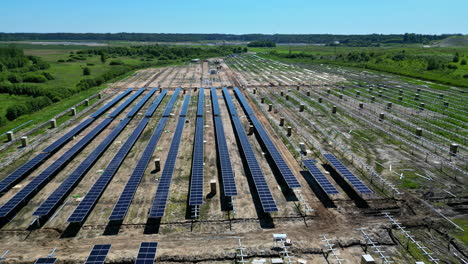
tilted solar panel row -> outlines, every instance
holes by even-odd
[[[157,250],[158,244],[157,242],[142,242],[140,246],[140,247],[135,264],[154,264],[156,257]]]
[[[244,109],[248,115],[260,138],[262,142],[266,148],[271,158],[272,158],[277,169],[286,183],[290,189],[296,188],[300,188],[301,186],[296,177],[292,172],[281,154],[276,147],[268,134],[262,125],[255,116],[247,101],[239,89],[235,86],[234,90],[237,97]]]
[[[185,123],[186,116],[185,118],[186,113],[181,112],[181,116],[179,118],[176,130],[173,137],[166,160],[157,189],[149,214],[149,218],[159,218],[163,217],[169,193],[169,190],[172,179],[181,138]],[[190,97],[189,95],[185,97],[184,103],[182,107],[182,111],[187,111],[187,108],[190,101]]]
[[[110,250],[111,246],[110,244],[103,244],[101,245],[94,245],[93,248],[90,253],[86,260],[85,264],[104,264],[107,256]]]
[[[23,179],[38,167],[47,159],[54,153],[64,145],[75,136],[95,121],[95,117],[99,116],[110,108],[132,91],[132,87],[125,92],[121,94],[100,109],[90,116],[94,118],[89,118],[82,122],[77,126],[71,130],[47,147],[40,153],[17,169],[9,175],[0,181],[0,195],[4,193],[10,189],[16,184]]]
[[[162,116],[165,117],[169,117],[171,113],[171,110],[177,99],[176,97],[172,97],[168,104],[168,106],[169,106],[171,107],[167,107]],[[177,88],[174,93],[178,94],[179,93],[181,88]]]
[[[211,89],[211,99],[213,114],[215,116],[219,116],[220,114],[220,109],[218,101],[218,97],[215,86],[214,88],[213,86]]]
[[[203,189],[204,167],[204,121],[204,117],[196,117],[196,127],[194,145],[192,159],[192,163],[191,178],[189,196],[189,205],[201,205],[203,202]]]
[[[221,176],[223,183],[223,187],[224,195],[229,196],[233,196],[237,195],[237,190],[230,158],[229,150],[228,149],[221,116],[214,116],[215,131],[217,144],[218,155],[220,166],[221,172]]]
[[[315,164],[316,160],[303,160],[302,162],[306,168],[318,184],[323,191],[329,195],[338,194],[339,192],[334,186],[326,177],[317,167]]]
[[[240,90],[236,87],[234,87],[234,91],[238,99],[241,103],[241,105],[248,116],[252,116],[256,114],[254,112],[252,109],[249,105],[247,101],[243,95],[242,94]]]
[[[33,197],[38,192],[58,173],[80,152],[108,125],[113,120],[107,117],[103,122],[96,127],[66,152],[61,156],[17,193],[0,208],[0,222],[3,223],[9,219]]]
[[[145,115],[145,117],[152,117],[152,116],[161,103],[167,93],[167,90],[163,90],[158,97],[149,108],[146,112]]]
[[[33,215],[41,217],[50,217],[51,215],[59,206],[67,196],[76,186],[91,168],[128,124],[131,120],[130,118],[126,118],[121,121],[105,139],[101,142],[97,148],[92,151],[89,155],[60,185],[39,207],[33,214]]]
[[[238,114],[234,104],[229,94],[229,90],[225,87],[223,87],[223,95],[229,111],[230,116],[238,116]],[[227,98],[228,97],[230,98]]]
[[[123,110],[124,109],[128,107],[132,102],[146,90],[145,88],[141,88],[134,94],[128,100],[122,104],[111,113],[107,117],[114,118],[120,114]]]
[[[152,135],[145,149],[132,174],[129,179],[112,212],[108,220],[118,221],[124,219],[139,184],[140,184],[141,180],[153,154],[157,144],[164,130],[168,117],[162,117]],[[171,111],[173,105],[166,105],[166,110]],[[174,92],[172,98],[177,98],[178,94]]]
[[[132,133],[113,158],[104,171],[90,190],[74,211],[67,221],[73,223],[83,223],[86,219],[91,211],[94,207],[104,191],[119,168],[125,158],[148,124],[150,119],[149,117],[145,117],[140,122],[136,128]],[[163,92],[158,97],[151,105],[152,113],[148,112],[146,113],[152,115],[156,110],[155,105],[159,106],[162,100],[165,96],[167,92]]]
[[[204,95],[204,88],[200,88],[199,91],[198,101],[197,110],[197,117],[203,117],[204,115],[204,108],[205,104]]]
[[[145,94],[145,96],[127,115],[128,118],[133,118],[143,106],[153,95],[158,89],[159,88],[154,88],[150,90],[146,96]]]
[[[332,167],[340,173],[358,192],[363,194],[367,194],[374,193],[359,179],[348,169],[332,154],[324,154],[324,156],[328,161]]]
[[[111,101],[90,115],[90,117],[95,118],[99,117],[101,115],[113,106],[123,98],[133,91],[133,88],[129,88],[124,92],[120,94],[115,98]]]
[[[242,124],[238,116],[231,116],[231,119],[239,142],[240,142],[239,146],[247,163],[247,170],[249,171],[252,178],[258,195],[264,212],[269,213],[278,211],[278,209],[272,195],[267,183],[264,175],[256,158],[247,136],[245,132]],[[228,108],[231,114],[236,111],[230,95],[227,89],[223,89],[224,96],[226,103],[227,101]]]

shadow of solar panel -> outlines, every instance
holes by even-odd
[[[102,245],[94,245],[94,246],[86,260],[85,264],[104,264],[106,258],[109,251],[110,251],[111,245],[109,244],[104,244]]]
[[[374,193],[359,179],[347,168],[332,154],[324,154],[324,156],[328,161],[332,167],[336,169],[359,193],[366,194]]]
[[[332,184],[325,176],[317,167],[315,164],[316,160],[303,160],[302,162],[309,172],[319,185],[322,190],[326,193],[330,195],[336,194],[340,193],[338,191]]]

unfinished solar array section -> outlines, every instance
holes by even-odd
[[[94,246],[86,260],[85,264],[104,264],[106,258],[111,246],[110,244],[104,244],[102,245],[94,245]]]
[[[130,93],[132,92],[133,88],[129,88],[124,92],[119,95],[110,102],[105,105],[95,112],[87,119],[61,137],[53,143],[47,147],[40,153],[17,169],[12,173],[0,181],[0,194],[4,193],[10,189],[16,184],[28,175],[39,166],[66,143],[96,120],[96,118],[103,114],[105,112]]]
[[[228,107],[231,117],[232,122],[234,126],[236,134],[240,143],[239,147],[240,147],[247,164],[247,168],[252,178],[258,195],[264,212],[266,213],[277,212],[278,209],[268,186],[264,175],[256,158],[253,150],[250,144],[247,136],[245,132],[229,93],[228,89],[224,87],[223,90],[224,97]]]
[[[158,244],[157,242],[145,242],[141,243],[140,247],[135,264],[154,264],[155,258],[156,260],[156,255]]]
[[[138,139],[149,122],[149,117],[153,114],[157,107],[154,107],[155,104],[159,106],[166,93],[161,93],[153,103],[145,114],[145,118],[143,118],[132,133],[118,151],[107,166],[96,182],[91,188],[87,194],[74,211],[67,221],[71,223],[83,223],[91,211],[94,207],[104,191],[120,167],[126,156],[127,156],[131,149]]]
[[[223,183],[223,190],[225,196],[237,196],[237,190],[234,177],[234,174],[231,163],[230,156],[226,141],[226,138],[223,125],[221,115],[216,88],[212,87],[211,90],[211,98],[216,138],[216,142],[218,154],[218,159],[220,167],[221,172],[221,176]]]
[[[159,182],[149,215],[149,218],[160,218],[164,216],[166,206],[170,187],[177,158],[178,151],[184,126],[185,124],[186,116],[190,100],[190,95],[186,95],[179,118],[177,125],[165,163]]]
[[[273,160],[276,167],[279,172],[289,188],[291,189],[296,188],[300,188],[301,186],[297,179],[289,167],[281,154],[276,147],[266,131],[256,117],[253,111],[250,107],[247,101],[239,89],[235,86],[234,90],[238,99],[240,102],[244,110],[248,116],[256,130],[263,144],[266,148],[270,156]]]
[[[324,192],[330,195],[336,194],[340,193],[338,191],[332,184],[325,176],[317,167],[315,164],[317,162],[314,160],[302,160],[303,164]]]
[[[159,122],[150,139],[146,146],[146,147],[126,185],[115,206],[108,220],[117,221],[123,221],[133,199],[135,193],[153,154],[157,144],[163,132],[168,119],[168,117],[162,117]],[[171,98],[164,112],[170,112],[179,94],[180,88],[177,88]]]
[[[324,154],[324,156],[328,161],[333,168],[346,179],[346,181],[350,183],[354,188],[356,190],[360,193],[363,194],[369,194],[374,193],[359,179],[348,169],[332,154]]]
[[[17,193],[0,208],[0,224],[4,224],[15,215],[17,211],[21,208],[56,175],[77,155],[100,133],[112,122],[113,118],[108,117],[101,123],[74,145],[31,181],[22,189]],[[144,88],[126,101],[123,105],[129,105],[139,95],[144,91]],[[118,111],[123,111],[123,107]]]
[[[86,174],[112,143],[128,124],[135,115],[152,96],[157,90],[157,88],[152,88],[149,92],[127,115],[112,131],[88,156],[61,184],[40,206],[33,214],[42,218],[51,216],[51,215],[65,198],[74,188]]]
[[[204,88],[199,88],[198,104],[196,122],[195,134],[193,152],[190,188],[189,195],[189,205],[193,206],[197,206],[202,205],[203,201],[203,179],[204,149]]]

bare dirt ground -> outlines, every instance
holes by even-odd
[[[10,250],[6,263],[30,263],[39,257],[45,257],[54,247],[60,263],[82,263],[94,244],[113,244],[107,262],[129,263],[134,261],[140,243],[146,241],[159,241],[157,263],[233,263],[240,238],[248,261],[258,258],[274,258],[280,256],[280,249],[273,244],[272,234],[285,232],[292,241],[291,251],[295,261],[299,258],[311,263],[337,263],[332,254],[325,260],[323,235],[330,239],[343,263],[359,263],[361,255],[365,252],[364,239],[358,228],[364,228],[374,241],[380,244],[396,263],[414,263],[418,253],[409,254],[404,247],[406,240],[401,239],[381,212],[388,211],[395,215],[421,239],[429,237],[443,238],[448,226],[442,221],[424,219],[429,211],[413,198],[394,197],[379,189],[379,185],[369,181],[360,168],[333,147],[336,142],[347,145],[359,157],[369,163],[376,161],[385,163],[395,159],[400,159],[399,168],[410,165],[418,169],[431,171],[423,161],[415,162],[415,157],[406,149],[400,148],[384,137],[372,136],[369,129],[341,110],[338,114],[331,114],[332,103],[315,104],[306,99],[306,92],[326,91],[324,87],[345,80],[342,75],[314,70],[306,71],[278,63],[266,64],[262,59],[253,59],[264,65],[262,71],[243,60],[240,65],[217,58],[199,63],[138,71],[135,75],[112,85],[104,93],[114,95],[129,87],[157,86],[170,90],[85,222],[73,236],[63,236],[68,226],[67,219],[92,186],[115,154],[138,124],[151,103],[160,93],[152,97],[69,195],[65,203],[43,227],[28,231],[29,224],[34,220],[32,213],[115,127],[118,123],[144,95],[138,98],[77,156],[20,211],[12,221],[0,229],[0,252]],[[224,87],[248,84],[243,91],[258,118],[303,187],[299,190],[314,212],[303,212],[304,204],[283,191],[287,188],[279,183],[255,134],[249,136],[249,141],[264,174],[279,210],[269,218],[258,212],[252,189],[248,182],[235,134],[221,90],[217,89],[218,100],[221,110],[224,129],[239,194],[233,199],[234,212],[222,211],[214,128],[209,89],[205,89],[204,203],[200,208],[200,218],[193,221],[187,200],[189,189],[198,92],[197,87]],[[366,207],[347,190],[334,183],[341,194],[330,197],[336,208],[329,208],[319,199],[301,165],[301,158],[312,158],[319,161],[319,167],[331,182],[336,183],[316,148],[317,144],[328,152],[335,153],[345,165],[374,190],[374,194],[365,198]],[[109,216],[160,119],[161,115],[176,87],[186,89],[179,96],[124,220],[116,233],[109,235]],[[186,95],[192,96],[178,154],[165,214],[157,232],[149,232],[148,213],[151,206],[178,120],[183,100]],[[0,204],[4,203],[106,117],[102,116],[36,170],[16,187],[0,197]],[[456,258],[446,248],[446,244],[425,241],[438,258],[445,255],[445,263],[456,263]],[[231,95],[247,132],[249,123],[232,90]],[[311,151],[304,157],[298,155],[297,147],[303,141]],[[210,180],[217,180],[217,195],[209,196]],[[308,102],[307,110],[299,113],[298,100]],[[161,159],[161,171],[156,172],[152,160]],[[392,180],[398,177],[384,169],[382,175]],[[324,129],[331,136],[325,139],[316,129]],[[293,126],[292,136],[286,137],[286,126]],[[281,117],[285,118],[285,127],[278,126]],[[455,250],[451,243],[453,252],[464,254],[463,248]],[[7,168],[0,177],[6,176],[13,168]],[[359,140],[361,136],[369,137],[369,142]],[[269,103],[273,104],[274,111],[267,111]],[[68,131],[71,127],[58,133],[56,138]],[[40,144],[46,147],[54,138]],[[301,84],[299,91],[295,90],[296,84]]]

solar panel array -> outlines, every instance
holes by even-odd
[[[141,88],[134,94],[125,102],[118,107],[111,113],[107,117],[114,118],[117,116],[125,109],[139,96],[146,90],[145,88]]]
[[[359,179],[347,168],[332,154],[324,154],[324,156],[335,170],[336,170],[355,188],[359,193],[366,194],[374,193]]]
[[[56,258],[52,258],[50,257],[48,258],[40,258],[36,260],[35,264],[53,264],[55,263],[57,259]]]
[[[112,122],[113,118],[106,118],[90,132],[63,154],[22,189],[17,193],[0,208],[0,223],[6,222],[38,192],[54,177],[100,133]],[[127,101],[133,101],[136,97],[131,97]]]
[[[322,190],[329,195],[338,194],[339,192],[334,186],[326,177],[317,167],[315,164],[317,162],[314,160],[304,160],[302,161],[304,165],[309,172],[316,181]]]
[[[106,258],[109,251],[110,251],[111,245],[109,244],[103,244],[101,245],[94,245],[94,246],[86,260],[85,264],[104,264]]]
[[[28,175],[38,167],[54,153],[69,141],[75,136],[95,121],[95,118],[101,115],[106,111],[131,92],[134,88],[130,88],[125,91],[115,98],[110,102],[101,108],[91,115],[92,118],[89,118],[82,122],[57,140],[47,147],[40,153],[17,169],[9,175],[0,181],[0,194],[4,193],[10,189],[16,184]]]
[[[184,127],[188,105],[190,101],[190,97],[188,94],[185,98],[180,116],[178,122],[165,163],[153,202],[150,210],[149,217],[152,218],[159,218],[163,217],[169,193],[169,190],[174,170],[179,147],[180,141]]]
[[[91,188],[67,221],[73,223],[82,223],[87,217],[116,173],[125,158],[128,154],[135,143],[138,139],[149,122],[150,118],[146,117],[141,120],[141,121],[116,154],[93,186]],[[159,106],[161,102],[161,97],[165,97],[165,93],[163,93],[152,103]],[[157,108],[152,107],[155,111]]]
[[[193,152],[192,157],[192,163],[191,178],[189,196],[189,205],[193,206],[197,206],[203,204],[203,193],[204,163],[204,98],[204,89],[200,88],[199,92],[195,134]]]
[[[276,147],[266,131],[258,120],[255,116],[247,101],[239,89],[235,86],[234,90],[237,96],[237,97],[252,123],[256,130],[260,138],[267,150],[271,158],[272,158],[277,169],[285,181],[289,188],[300,188],[301,186],[296,177],[292,172],[281,154]]]
[[[167,122],[167,117],[162,117],[152,135],[145,149],[132,174],[129,179],[112,212],[108,220],[113,220],[115,221],[124,219],[133,198],[139,184],[150,161],[150,160]],[[171,111],[173,104],[166,105],[166,110]],[[178,92],[173,94],[171,100],[178,97]]]
[[[149,108],[146,112],[145,115],[145,117],[152,117],[155,111],[159,106],[167,93],[167,90],[163,90],[158,97]]]
[[[156,242],[142,242],[140,246],[140,247],[135,264],[153,264],[156,258],[156,255],[158,243]]]
[[[238,116],[232,114],[237,114],[236,110],[228,91],[227,88],[223,88],[223,92],[225,100],[227,103],[229,111],[231,114],[231,119],[234,125],[235,131],[237,135],[238,139],[240,143],[239,147],[240,147],[243,153],[245,159],[247,163],[247,168],[252,178],[258,195],[264,212],[266,213],[277,212],[278,210],[270,190],[267,183],[264,175],[256,158],[253,150],[250,144],[247,136],[245,132],[242,124]]]
[[[224,195],[229,196],[233,196],[237,195],[237,190],[235,182],[234,175],[231,163],[229,151],[227,146],[226,139],[219,106],[218,101],[218,97],[216,93],[216,88],[211,88],[211,97],[214,119],[215,130],[217,146],[218,156],[221,172],[221,176],[223,183],[223,187]]]
[[[132,116],[123,119],[113,130],[88,156],[61,184],[39,207],[33,214],[33,215],[41,217],[49,217],[65,198],[74,188],[86,174],[112,143],[128,124],[132,118],[143,106],[151,97],[157,89],[152,89],[149,93],[138,102],[136,106],[135,105],[127,116]],[[129,101],[133,98],[130,98],[126,101]]]

